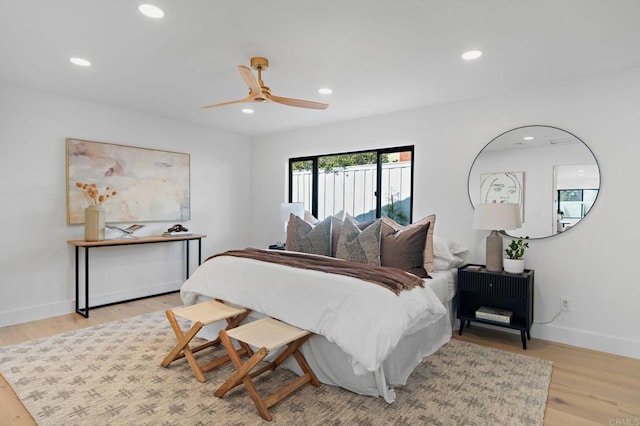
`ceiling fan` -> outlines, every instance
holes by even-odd
[[[325,109],[330,105],[322,103],[304,100],[280,97],[271,94],[270,88],[265,86],[261,75],[263,71],[268,69],[268,59],[261,57],[251,57],[251,67],[258,72],[257,80],[250,68],[243,65],[238,65],[239,72],[242,78],[249,88],[249,93],[246,98],[204,106],[201,108],[206,109],[232,104],[251,102],[273,102],[285,105],[296,107],[312,109]]]

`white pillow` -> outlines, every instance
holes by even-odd
[[[433,239],[434,245],[434,263],[437,270],[446,270],[458,267],[464,264],[466,253],[468,250],[457,243],[444,237],[434,235]]]

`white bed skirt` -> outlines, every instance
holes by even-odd
[[[394,386],[404,386],[409,375],[425,356],[430,355],[451,338],[450,302],[455,292],[454,278],[451,271],[434,272],[431,279],[425,279],[425,286],[396,295],[387,289],[349,277],[229,256],[220,256],[206,262],[197,269],[181,288],[183,302],[190,305],[215,298],[238,304],[253,310],[247,321],[258,319],[265,314],[315,333],[302,347],[302,352],[320,381],[326,384],[339,386],[359,394],[382,397],[391,404],[395,399]],[[217,323],[205,328],[199,335],[210,340],[216,338],[224,323]],[[286,367],[296,371],[296,364],[292,362]]]
[[[450,340],[452,331],[449,315],[445,315],[434,324],[415,333],[404,337],[396,348],[383,363],[383,367],[374,373],[358,376],[354,374],[350,361],[341,349],[321,336],[314,335],[302,349],[303,354],[314,372],[322,383],[338,386],[362,395],[373,396],[381,396],[389,403],[395,401],[396,396],[393,387],[404,386],[411,373],[424,357],[436,352],[441,346]],[[301,371],[295,362],[291,362],[286,367],[301,375]]]
[[[396,395],[393,387],[404,386],[411,373],[424,357],[431,355],[451,339],[452,329],[449,313],[441,317],[437,322],[410,335],[404,337],[393,352],[385,360],[382,367],[375,372],[357,376],[353,371],[349,357],[341,348],[320,335],[314,335],[302,346],[301,351],[320,382],[330,385],[338,386],[358,394],[368,396],[383,397],[387,403],[395,402]],[[223,323],[215,323],[204,327],[197,336],[210,340],[217,338],[220,330],[225,327]],[[296,362],[290,358],[281,365],[299,375],[303,374]],[[252,312],[244,322],[250,322],[265,316],[261,313]],[[199,294],[197,303],[212,299]],[[444,304],[451,313],[451,301]],[[273,359],[279,352],[270,355],[268,359]]]

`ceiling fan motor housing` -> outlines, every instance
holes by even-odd
[[[263,57],[252,57],[250,61],[251,67],[252,69],[257,70],[267,70],[269,65],[268,59],[267,59]]]

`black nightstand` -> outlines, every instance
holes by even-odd
[[[459,332],[461,336],[465,323],[469,327],[471,321],[520,330],[523,349],[526,349],[526,341],[530,339],[530,328],[533,322],[533,296],[534,270],[526,270],[520,274],[511,274],[504,272],[488,272],[483,265],[466,265],[458,269],[457,318],[461,321]],[[476,310],[483,306],[493,308],[513,311],[509,324],[487,319],[476,318]]]

